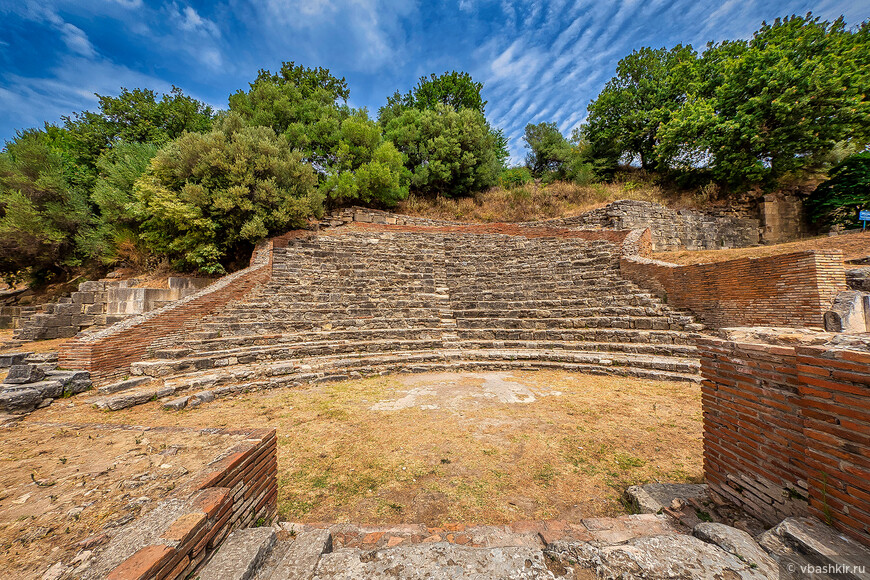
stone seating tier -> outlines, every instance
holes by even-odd
[[[205,398],[247,390],[385,373],[480,369],[561,369],[669,380],[699,380],[695,340],[704,327],[686,313],[674,309],[619,275],[620,248],[607,241],[542,236],[533,238],[499,234],[355,230],[350,228],[289,240],[286,247],[274,249],[271,280],[207,316],[177,340],[153,349],[151,358],[131,365],[131,375],[153,378],[152,382],[96,401],[106,408],[119,408],[157,397],[181,395],[195,401],[199,391]]]

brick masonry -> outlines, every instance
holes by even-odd
[[[82,336],[63,345],[59,354],[59,367],[89,370],[95,380],[105,380],[122,377],[127,374],[131,363],[146,358],[150,351],[172,344],[172,337],[183,333],[203,317],[231,301],[241,298],[255,287],[269,280],[271,276],[272,240],[260,244],[253,254],[250,267],[223,278],[201,291],[163,307],[114,325],[104,330]]]
[[[626,255],[621,259],[620,269],[624,277],[665,297],[669,305],[690,310],[706,324],[714,327],[751,326],[824,327],[823,317],[838,293],[847,289],[841,251],[810,251],[759,258],[746,258],[706,264],[678,265],[642,257]]]
[[[275,429],[261,429],[245,432],[246,438],[216,459],[192,479],[174,491],[164,503],[182,501],[182,508],[175,508],[177,516],[168,521],[161,520],[155,515],[160,513],[159,507],[127,526],[153,530],[151,541],[137,544],[135,553],[126,553],[122,543],[110,541],[101,551],[96,564],[86,574],[87,578],[105,577],[110,580],[142,580],[154,578],[172,580],[190,577],[206,562],[232,530],[260,524],[270,525],[275,516],[277,508],[277,441]],[[115,537],[123,537],[123,528]]]
[[[711,488],[771,525],[788,516],[813,514],[866,545],[870,545],[870,353],[822,346],[786,346],[732,342],[708,337],[699,341],[701,358],[705,477]]]

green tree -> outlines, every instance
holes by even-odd
[[[150,160],[157,154],[158,146],[152,143],[130,143],[121,141],[106,149],[97,161],[98,176],[91,194],[91,200],[97,210],[94,227],[82,241],[87,254],[105,263],[112,263],[118,260],[117,248],[124,242],[135,245],[137,241],[139,221],[133,211],[135,200],[134,187],[135,183],[148,167]]]
[[[848,227],[853,227],[859,225],[858,215],[861,210],[870,210],[870,152],[865,151],[847,158],[830,171],[828,180],[820,184],[807,199],[806,204],[812,223],[828,225],[838,224]]]
[[[328,171],[327,177],[320,187],[328,199],[338,203],[358,202],[371,203],[391,207],[407,197],[408,191],[407,178],[402,155],[391,142],[383,139],[380,128],[376,123],[369,119],[365,111],[359,111],[343,121],[340,130],[340,135],[334,161]]]
[[[615,166],[621,158],[631,158],[639,160],[644,169],[658,169],[660,162],[666,165],[667,159],[657,154],[657,132],[662,124],[667,123],[685,99],[685,86],[691,75],[696,55],[691,46],[678,45],[670,50],[664,49],[640,48],[618,62],[616,74],[606,85],[604,89],[589,106],[584,134],[595,154],[606,160],[609,165]]]
[[[529,152],[526,157],[526,165],[535,177],[542,177],[546,174],[560,172],[570,155],[571,145],[559,130],[555,122],[542,122],[537,124],[530,124],[526,125],[523,139]]]
[[[315,189],[316,177],[311,167],[303,162],[301,154],[290,150],[285,142],[270,127],[248,126],[238,114],[230,113],[217,122],[214,130],[206,134],[186,133],[160,150],[135,186],[135,214],[141,221],[141,236],[152,251],[171,257],[179,268],[195,268],[204,272],[223,272],[225,260],[235,258],[269,235],[304,226],[308,217],[322,214],[322,195]]]
[[[387,104],[379,110],[379,122],[385,126],[405,109],[414,108],[422,110],[435,108],[438,103],[450,106],[456,110],[467,109],[477,110],[483,115],[487,102],[483,100],[481,94],[483,83],[475,82],[469,73],[465,72],[450,71],[437,76],[432,72],[428,77],[422,76],[415,87],[404,95],[397,91],[387,99]]]
[[[249,125],[258,125],[272,128],[276,133],[285,137],[291,148],[301,151],[305,161],[312,163],[323,179],[335,161],[340,140],[342,122],[354,112],[345,102],[349,94],[344,78],[339,79],[323,68],[312,69],[291,62],[283,64],[278,73],[261,70],[247,92],[240,90],[229,97],[229,109],[244,118]]]
[[[870,102],[866,97],[870,89],[870,22],[853,32],[847,31],[841,18],[831,24],[808,15],[804,18],[795,16],[763,25],[749,41],[728,41],[709,45],[699,60],[686,103],[659,130],[656,137],[662,142],[657,155],[661,162],[672,159],[688,171],[706,164],[717,180],[739,188],[758,182],[772,188],[782,176],[807,167],[841,141],[856,140],[865,143],[870,125]]]
[[[498,139],[487,123],[482,113],[473,109],[462,109],[458,111],[447,105],[439,104],[433,109],[420,110],[413,108],[407,109],[387,124],[385,135],[406,158],[406,166],[411,174],[411,186],[422,193],[450,196],[461,196],[490,187],[496,183],[501,170],[498,152]]]
[[[117,97],[99,95],[99,112],[87,111],[64,117],[65,127],[69,133],[69,149],[74,161],[86,171],[89,180],[95,179],[97,161],[103,152],[117,142],[164,144],[178,137],[185,131],[205,132],[211,129],[213,114],[211,107],[184,94],[180,88],[173,87],[170,93],[160,96],[153,90],[136,88],[132,91],[124,88]],[[90,186],[91,182],[86,179],[85,184]]]
[[[49,127],[44,131],[31,129],[19,132],[0,155],[0,273],[9,283],[28,277],[37,282],[68,271],[71,267],[79,265],[83,257],[77,242],[92,221],[86,193],[70,183],[70,162],[65,156],[64,131]]]

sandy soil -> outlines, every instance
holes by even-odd
[[[72,408],[52,406],[34,413],[21,427],[32,421],[100,422],[198,427],[276,427],[279,435],[279,514],[287,520],[368,523],[422,523],[437,525],[453,522],[497,524],[521,520],[558,518],[569,520],[622,513],[621,494],[626,486],[647,481],[696,482],[702,478],[702,422],[699,386],[692,384],[532,371],[528,372],[400,375],[247,394],[179,412],[164,411],[158,402],[108,414],[79,404]]]
[[[838,249],[842,251],[846,261],[864,258],[870,256],[870,231],[863,233],[855,233],[832,237],[826,236],[775,245],[723,250],[715,250],[693,251],[684,250],[665,252],[655,252],[652,257],[659,260],[680,264],[692,264],[709,263],[729,260],[746,257],[755,258],[811,250],[825,250]]]
[[[70,563],[83,548],[78,543],[129,521],[152,508],[171,491],[242,437],[203,433],[190,429],[156,429],[78,424],[44,423],[34,416],[13,427],[0,429],[0,522],[0,567],[3,579],[38,578],[56,561]],[[66,401],[52,406],[57,417],[70,410]]]

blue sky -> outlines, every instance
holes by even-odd
[[[63,114],[97,107],[94,93],[116,95],[121,87],[167,91],[173,85],[218,108],[226,108],[228,94],[246,86],[261,68],[276,70],[285,59],[309,66],[322,66],[348,79],[351,105],[376,111],[395,90],[407,91],[421,75],[463,69],[484,85],[488,119],[508,132],[514,162],[523,159],[522,131],[528,122],[555,121],[566,134],[584,120],[587,106],[614,73],[617,60],[642,46],[663,47],[687,42],[700,49],[709,41],[749,37],[764,20],[811,11],[829,21],[843,14],[850,26],[870,18],[870,0],[775,1],[703,0],[526,1],[490,0],[276,0],[203,2],[128,0],[0,0],[0,143],[14,136],[14,130],[58,121]]]

